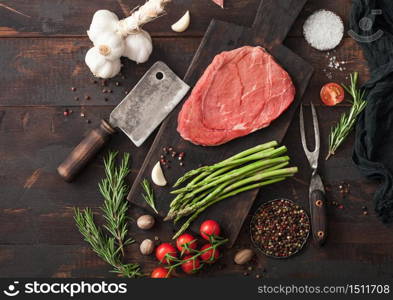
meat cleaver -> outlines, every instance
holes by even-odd
[[[92,130],[74,149],[57,169],[61,177],[66,181],[72,181],[75,177],[97,153],[109,139],[111,135],[116,132],[116,128],[120,128],[131,140],[138,148],[144,142],[155,129],[176,106],[187,93],[190,87],[179,78],[165,63],[158,61],[151,67],[130,92],[111,113],[108,121],[102,119],[99,128]]]

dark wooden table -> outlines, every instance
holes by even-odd
[[[0,4],[0,236],[0,277],[109,277],[108,268],[89,248],[75,228],[73,220],[73,206],[90,207],[97,211],[102,201],[96,185],[103,175],[102,153],[73,184],[66,184],[56,174],[56,166],[85,134],[109,113],[154,61],[163,60],[180,75],[184,74],[211,18],[216,18],[250,26],[259,0],[226,0],[226,9],[222,10],[208,0],[179,0],[169,6],[167,15],[146,26],[154,38],[154,54],[148,63],[138,66],[127,61],[123,70],[124,78],[111,79],[108,84],[113,93],[103,95],[101,83],[95,84],[84,62],[84,55],[90,45],[85,33],[94,11],[104,8],[112,10],[120,16],[126,16],[131,9],[144,1],[137,0],[107,0],[93,1],[71,0],[2,0]],[[381,223],[374,214],[372,199],[376,185],[361,176],[351,161],[353,138],[351,136],[335,157],[328,161],[320,160],[321,172],[326,183],[328,200],[339,202],[342,206],[329,205],[328,211],[330,236],[327,245],[320,250],[309,244],[299,256],[286,260],[273,260],[257,254],[250,276],[258,274],[271,278],[380,278],[393,276],[393,231]],[[304,103],[314,102],[320,116],[323,156],[326,152],[329,128],[348,107],[346,103],[332,109],[321,105],[318,93],[322,84],[330,81],[323,69],[331,70],[333,81],[346,83],[348,72],[359,71],[363,82],[368,78],[366,63],[356,42],[347,36],[334,54],[339,61],[347,61],[344,71],[329,69],[326,54],[311,49],[302,37],[302,25],[306,17],[316,9],[325,8],[335,11],[347,22],[350,11],[350,0],[309,0],[285,42],[292,50],[314,65],[315,73],[305,96]],[[310,171],[300,144],[298,121],[295,117],[285,140],[294,164],[300,166],[300,171],[295,178],[284,183],[262,189],[253,209],[265,201],[280,197],[290,198],[307,207],[307,194]],[[223,261],[198,276],[242,275],[248,266],[236,266],[232,261],[235,251],[242,247],[250,247],[248,218],[234,247],[225,251]],[[135,177],[153,138],[137,149],[124,135],[119,134],[113,140],[109,148],[132,153],[132,170],[130,184]],[[158,222],[153,231],[143,232],[131,222],[131,234],[139,243],[143,238],[159,236],[162,241],[169,241],[172,231],[171,225]],[[128,260],[140,262],[145,272],[149,272],[157,264],[153,257],[141,257],[137,243],[128,248]],[[176,34],[170,30],[170,26],[188,8],[192,13],[191,29],[182,34]],[[344,197],[338,189],[342,181],[350,185],[350,193]],[[144,212],[133,206],[129,213],[134,219]],[[363,206],[368,206],[369,215],[363,215]],[[62,115],[65,109],[73,110],[69,116]],[[114,86],[116,81],[122,84],[118,87]],[[91,100],[84,100],[87,94]]]

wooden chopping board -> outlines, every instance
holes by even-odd
[[[160,158],[163,147],[172,146],[176,152],[185,152],[184,166],[179,166],[179,162],[173,161],[169,169],[164,168],[164,172],[169,184],[165,187],[154,187],[157,208],[161,217],[165,216],[173,196],[169,193],[174,182],[187,171],[196,168],[201,165],[213,164],[250,147],[272,140],[282,141],[305,91],[313,72],[312,66],[281,44],[307,0],[262,0],[259,6],[252,28],[245,27],[221,21],[212,20],[183,80],[193,87],[213,58],[222,51],[231,50],[246,45],[263,46],[291,76],[296,88],[296,99],[289,109],[268,127],[246,136],[217,147],[207,147],[197,146],[181,138],[177,131],[177,116],[187,96],[167,118],[162,125],[146,158],[128,196],[129,201],[152,212],[142,197],[141,181],[145,178],[150,179],[151,170]],[[194,221],[191,229],[197,232],[201,222],[206,219],[214,219],[220,223],[230,241],[230,247],[234,243],[245,219],[256,197],[258,190],[252,190],[225,200],[209,208]],[[282,183],[277,183],[277,188]]]

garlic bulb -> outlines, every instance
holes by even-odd
[[[111,78],[115,76],[120,72],[121,66],[120,58],[113,60],[108,60],[105,56],[100,53],[100,49],[97,47],[92,47],[87,53],[85,58],[85,62],[94,76],[106,79],[107,78]]]
[[[125,56],[139,64],[146,62],[149,58],[151,54],[153,49],[152,40],[149,33],[143,30],[141,30],[133,34],[128,35],[125,41],[125,48],[123,54]]]
[[[94,46],[86,55],[85,59],[86,63],[95,76],[103,78],[110,78],[115,76],[121,69],[120,57],[125,56],[137,63],[142,63],[147,61],[152,52],[153,47],[151,38],[149,34],[141,29],[143,25],[155,19],[164,14],[164,7],[172,0],[147,0],[143,5],[133,10],[131,15],[121,20],[112,12],[108,10],[99,10],[95,12],[89,29],[87,33]]]
[[[94,15],[89,29],[87,33],[89,37],[92,42],[95,42],[97,38],[99,38],[103,33],[107,32],[112,33],[116,33],[118,29],[119,20],[116,14],[108,10],[98,10]]]
[[[123,54],[125,46],[125,43],[122,37],[116,34],[110,33],[105,33],[97,37],[94,43],[94,46],[99,49],[100,54],[106,58],[108,60],[115,60],[121,57]]]
[[[190,23],[190,14],[188,10],[178,21],[171,26],[171,29],[176,32],[183,32],[189,27]]]

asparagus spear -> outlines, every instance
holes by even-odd
[[[233,188],[239,187],[252,182],[262,181],[268,179],[277,177],[286,176],[296,173],[299,170],[295,167],[289,168],[265,172],[261,172],[256,175],[239,181],[235,184]],[[185,216],[202,207],[210,201],[213,197],[221,192],[228,184],[224,183],[216,189],[207,197],[201,201],[200,201],[177,212],[177,216]]]
[[[275,158],[257,161],[232,171],[215,179],[215,180],[208,182],[204,182],[201,184],[197,184],[189,187],[187,186],[184,188],[172,191],[171,193],[174,194],[182,193],[194,190],[194,191],[186,195],[185,198],[192,196],[200,192],[225,181],[238,177],[242,175],[258,168],[276,163],[280,163],[282,162],[289,161],[289,156],[283,156],[281,157]]]
[[[176,239],[178,237],[187,230],[187,229],[196,218],[206,209],[212,205],[217,203],[218,202],[227,198],[238,194],[245,191],[268,185],[285,180],[287,178],[285,177],[277,177],[277,178],[243,187],[226,194],[220,196],[203,207],[197,210],[194,214],[190,216],[187,220],[181,227],[177,233],[173,236],[173,239]]]
[[[188,172],[177,180],[177,181],[174,185],[175,188],[191,177],[206,171],[212,170],[213,168],[218,169],[225,166],[228,162],[242,158],[269,148],[275,147],[279,144],[275,141],[270,141],[272,142],[265,143],[246,150],[235,155],[229,158],[214,165],[210,166],[205,166]]]

